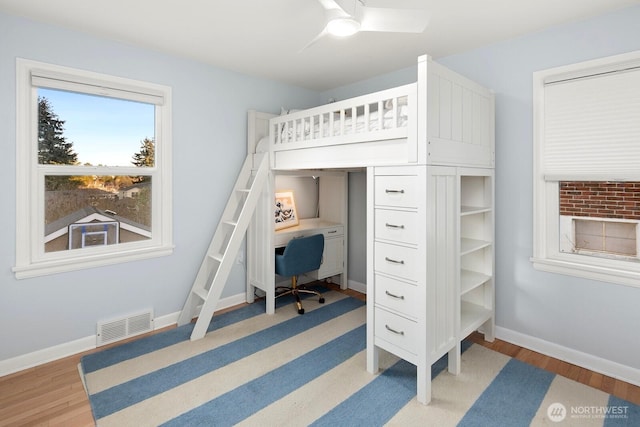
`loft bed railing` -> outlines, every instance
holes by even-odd
[[[349,144],[396,140],[398,144],[407,144],[409,139],[415,145],[415,138],[411,137],[415,133],[417,104],[416,84],[414,83],[332,103],[275,117],[270,120],[270,148],[276,159],[280,152],[296,150],[320,149],[332,146],[334,158],[340,158],[339,147]],[[315,150],[319,155],[324,152]]]

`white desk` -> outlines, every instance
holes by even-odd
[[[299,225],[279,230],[275,232],[274,241],[274,249],[280,247],[286,246],[289,241],[295,238],[310,236],[316,234],[323,234],[325,240],[322,264],[318,270],[307,274],[307,276],[315,280],[318,280],[340,274],[342,275],[344,271],[344,227],[342,224],[331,222],[318,218],[313,218],[309,219],[301,219]],[[340,285],[346,288],[345,278],[341,276]]]

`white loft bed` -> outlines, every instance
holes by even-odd
[[[410,84],[280,116],[250,111],[248,123],[248,153],[258,156],[269,155],[271,171],[367,168],[367,287],[371,286],[367,293],[367,370],[377,372],[378,348],[386,349],[418,366],[418,401],[428,404],[431,394],[430,365],[449,351],[449,371],[456,373],[460,370],[460,341],[467,330],[463,307],[472,294],[478,315],[471,313],[473,329],[484,326],[487,339],[493,340],[493,207],[494,129],[494,96],[491,91],[433,61],[427,56],[418,57],[417,82]],[[247,235],[247,302],[253,302],[255,287],[266,291],[267,313],[273,312],[274,289],[273,233],[273,178],[258,205]],[[389,273],[379,268],[379,260],[372,255],[379,243],[403,255],[410,252],[419,261],[415,269],[405,273]],[[413,314],[385,306],[377,292],[389,281],[404,286],[408,283],[416,294],[407,300],[416,301]],[[411,224],[421,224],[409,239],[395,241],[372,227],[382,215],[411,216]],[[380,313],[410,320],[407,336],[396,341],[381,338],[386,320]],[[461,257],[460,241],[468,232],[474,240],[483,237],[482,256],[471,260],[478,265],[467,266],[469,259]],[[460,288],[460,267],[482,270],[483,274],[474,275],[473,293]],[[410,200],[408,205],[398,204],[384,193],[404,193]],[[481,205],[463,222],[461,204]],[[400,344],[410,336],[413,341],[410,345]],[[406,186],[407,190],[397,191],[396,186]]]
[[[269,151],[271,170],[366,167],[371,166],[421,164],[493,167],[494,151],[492,128],[494,109],[493,95],[489,90],[433,61],[426,55],[418,59],[418,78],[414,83],[280,116],[255,113],[249,124],[248,153]]]

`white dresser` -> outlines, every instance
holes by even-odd
[[[460,342],[472,331],[486,323],[492,334],[493,317],[492,256],[492,213],[490,191],[492,187],[492,171],[442,166],[387,166],[367,168],[367,272],[367,369],[373,373],[378,371],[379,350],[391,352],[417,366],[417,398],[422,404],[431,401],[431,364],[449,352],[449,370],[456,374],[460,369]],[[470,258],[461,251],[461,240],[468,243],[470,235],[483,240],[483,252]],[[470,290],[460,288],[461,277],[468,278],[470,267],[477,271],[473,300],[469,299]],[[466,201],[477,201],[478,209],[474,210],[473,221],[461,204],[462,195]],[[470,323],[466,321],[471,301],[476,311],[482,312]],[[478,174],[477,178],[465,178],[462,174]],[[482,265],[477,264],[482,258]]]

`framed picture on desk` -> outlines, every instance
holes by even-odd
[[[299,224],[299,220],[296,209],[293,193],[292,191],[279,191],[275,193],[275,230],[279,230],[285,228],[295,226]]]

